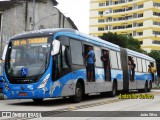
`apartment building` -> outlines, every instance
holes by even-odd
[[[124,34],[132,36],[140,41],[141,41],[141,47],[145,50],[149,52],[152,50],[160,50],[160,0],[90,0],[90,20],[89,31],[90,35],[96,36],[100,36],[104,33],[111,32],[115,32],[119,34]]]

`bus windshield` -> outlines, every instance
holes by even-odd
[[[46,42],[49,40],[44,40],[44,38],[32,38],[34,39],[18,40],[13,40],[9,45],[7,54],[6,67],[6,71],[10,77],[29,77],[42,74],[46,69],[47,65],[48,67],[49,59],[50,47],[50,43]],[[25,74],[22,73],[26,72],[25,73]]]

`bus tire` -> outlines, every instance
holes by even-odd
[[[43,98],[39,99],[33,99],[33,102],[36,103],[42,103],[43,99]]]
[[[144,93],[148,92],[148,83],[146,81],[143,91]]]
[[[152,82],[150,80],[149,85],[149,86],[147,91],[150,92],[152,88]]]
[[[114,82],[112,87],[112,91],[110,93],[110,97],[115,97],[117,93],[117,86],[116,82]]]
[[[73,102],[78,103],[82,100],[83,90],[82,91],[82,86],[80,82],[79,81],[76,85],[75,94],[73,97]]]

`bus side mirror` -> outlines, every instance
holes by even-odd
[[[59,41],[55,39],[52,43],[53,48],[51,52],[52,57],[53,56],[59,53],[60,49],[60,41]]]

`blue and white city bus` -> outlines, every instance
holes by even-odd
[[[103,93],[110,92],[110,95],[115,96],[117,91],[142,90],[145,92],[150,91],[153,85],[157,79],[157,75],[155,73],[155,81],[152,81],[151,73],[148,73],[148,66],[151,62],[155,64],[155,60],[148,56],[128,49],[122,48],[117,45],[108,42],[95,37],[84,34],[72,29],[62,28],[58,28],[56,29],[44,29],[42,30],[29,32],[17,35],[11,38],[8,47],[5,61],[4,80],[4,90],[5,98],[10,99],[32,99],[36,102],[40,102],[45,98],[66,97],[70,97],[74,102],[80,102],[83,96],[93,93]],[[90,82],[87,80],[86,67],[84,57],[87,53],[88,47],[92,47],[95,53],[96,61],[94,67],[94,81]],[[134,77],[134,81],[131,81],[130,78],[128,66],[128,57],[133,57],[136,65],[135,73]],[[102,51],[109,51],[108,61],[109,60],[109,66],[108,73],[109,77],[107,79],[104,66],[101,57],[103,53]]]

